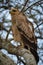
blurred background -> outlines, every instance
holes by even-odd
[[[37,43],[38,49],[37,47],[37,52],[39,56],[39,60],[38,65],[43,65],[43,0],[28,0],[28,2],[24,9],[24,13],[27,17],[28,20],[31,20],[29,21],[33,23],[35,35],[37,39]],[[2,39],[7,39],[11,41],[11,44],[15,45],[16,47],[17,45],[17,41],[16,43],[13,39],[12,32],[11,30],[8,34],[8,30],[9,31],[12,24],[11,21],[11,16],[9,12],[9,8],[12,7],[13,7],[17,8],[21,11],[23,7],[25,2],[27,1],[25,0],[0,0],[0,26],[1,26],[5,27],[4,28],[4,30],[1,30],[1,27],[0,28],[0,41],[2,37]],[[5,54],[9,56],[15,63],[19,63],[16,65],[23,65],[22,61],[20,64],[19,62],[16,55],[12,55],[8,53],[5,49],[0,50]],[[18,44],[19,44],[19,43],[18,42]],[[23,58],[22,57],[22,59],[23,59]]]

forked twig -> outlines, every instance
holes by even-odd
[[[28,0],[26,0],[26,1],[23,8],[22,8],[21,12],[23,12],[24,9],[27,4]]]
[[[26,10],[23,11],[25,12],[26,11],[34,5],[35,5],[41,2],[42,1],[43,1],[43,0],[39,0],[39,1],[36,2],[29,6],[28,6]]]

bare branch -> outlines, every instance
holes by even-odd
[[[7,34],[6,39],[6,41],[11,30],[11,26]]]
[[[40,25],[39,23],[35,29],[36,30],[39,26],[43,24],[43,22],[40,23]]]
[[[9,4],[10,0],[5,0],[7,1],[3,0],[1,1],[2,5],[1,4],[0,8],[9,9]],[[7,5],[6,6],[6,4],[7,4]]]
[[[24,9],[27,4],[27,2],[30,0],[26,0],[26,1],[23,8],[22,8],[21,12],[23,12]]]
[[[9,43],[11,42],[7,41],[7,44],[5,40],[1,40],[3,41],[2,45],[2,49],[6,49],[10,54],[13,54],[24,57],[25,61],[26,61],[26,65],[30,65],[31,64],[36,65],[36,62],[34,57],[31,53],[30,50],[28,50],[24,48],[16,47]],[[30,59],[31,57],[31,61]],[[28,61],[27,62],[27,60],[28,60]],[[34,62],[33,63],[33,61],[34,61]]]
[[[25,10],[24,9],[24,13],[26,11],[34,5],[39,4],[40,4],[41,1],[43,1],[43,0],[39,0],[39,1],[36,2],[31,5]]]
[[[20,63],[21,62],[25,65],[27,64],[20,58],[22,57],[17,56],[19,62],[20,59]]]
[[[37,39],[43,39],[43,37],[39,36],[36,36]]]
[[[6,65],[4,64],[9,65],[16,65],[16,63],[7,56],[0,51],[0,65]]]

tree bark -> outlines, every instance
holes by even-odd
[[[11,59],[0,51],[0,65],[16,65]]]
[[[31,50],[28,50],[24,48],[16,47],[9,43],[6,44],[5,40],[2,44],[2,48],[6,49],[10,54],[16,54],[17,56],[21,56],[25,59],[26,63],[26,65],[36,65],[36,61],[34,57],[30,51]]]

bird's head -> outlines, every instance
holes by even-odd
[[[11,8],[10,13],[12,15],[18,15],[19,14],[19,10],[15,8]]]

